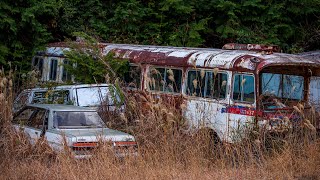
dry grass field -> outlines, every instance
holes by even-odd
[[[31,146],[23,134],[14,132],[10,126],[12,115],[11,111],[12,103],[12,82],[9,74],[6,78],[3,74],[0,78],[0,124],[1,128],[0,135],[0,179],[320,179],[320,141],[307,129],[302,128],[301,132],[292,134],[284,138],[274,138],[263,136],[259,136],[253,139],[247,139],[240,143],[230,145],[226,144],[213,147],[209,140],[207,131],[192,133],[186,130],[186,122],[173,107],[163,102],[152,103],[152,97],[148,95],[140,96],[148,102],[142,106],[139,102],[136,97],[128,97],[126,115],[118,117],[107,112],[102,112],[106,119],[108,117],[113,120],[106,121],[109,127],[129,132],[136,137],[139,145],[139,155],[135,157],[128,157],[124,159],[115,159],[106,147],[99,148],[94,153],[94,157],[86,160],[76,160],[66,154],[56,154],[47,146],[46,142],[40,139],[35,146]]]

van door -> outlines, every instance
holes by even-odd
[[[35,108],[27,108],[22,111],[16,116],[14,118],[14,123],[15,123],[17,127],[15,128],[23,130],[29,139],[31,144],[35,144],[38,139],[43,135],[45,130],[46,130],[45,120],[47,115],[47,111],[45,109]]]

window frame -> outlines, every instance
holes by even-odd
[[[232,76],[232,85],[231,96],[231,100],[238,103],[251,104],[255,104],[256,102],[256,81],[255,74],[251,73],[235,72],[234,72]],[[248,101],[236,100],[235,101],[233,94],[234,96],[235,78],[236,75],[241,75],[243,77],[244,75],[248,76],[252,76],[253,78],[254,83],[253,90],[254,94],[254,98],[253,102]],[[242,95],[241,94],[241,99],[243,99]]]
[[[226,89],[225,93],[225,97],[223,98],[218,97],[218,98],[205,97],[205,95],[202,96],[204,97],[198,96],[189,95],[187,92],[189,83],[188,85],[188,82],[189,72],[194,71],[199,71],[204,70],[205,72],[205,74],[207,74],[207,72],[212,72],[213,74],[213,69],[215,68],[210,69],[204,68],[190,68],[186,71],[185,78],[185,90],[183,91],[185,95],[189,96],[187,97],[201,98],[211,100],[218,100],[218,101],[222,100],[226,100],[228,97],[229,87],[228,89],[229,83],[229,74],[227,70],[221,70],[221,69],[217,67],[219,69],[218,72],[218,73],[225,74],[227,76]],[[205,91],[204,91],[205,93],[207,89],[207,82],[208,78],[207,75],[205,75],[205,86],[204,84]]]
[[[178,94],[182,94],[183,90],[182,91],[183,87],[184,78],[183,69],[183,68],[178,67],[164,66],[160,66],[150,65],[148,68],[147,74],[148,76],[149,81],[151,80],[150,72],[151,68],[161,68],[165,69],[165,77],[164,75],[163,79],[166,80],[167,76],[166,76],[168,68],[169,69],[179,70],[181,71],[180,88],[179,92],[174,92],[176,91],[170,92],[166,91],[162,90],[163,91],[155,90],[151,90],[149,84],[149,83],[150,82],[146,82],[147,90],[150,92],[154,92],[166,94],[173,94],[177,95]],[[165,88],[164,86],[163,90]]]

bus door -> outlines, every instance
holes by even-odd
[[[228,107],[222,112],[228,114],[228,141],[231,142],[237,141],[244,138],[244,134],[248,127],[252,127],[254,122],[254,118],[256,113],[255,92],[255,79],[253,74],[234,73],[233,78],[230,103]]]
[[[199,128],[210,128],[214,130],[217,134],[221,140],[222,140],[225,133],[227,129],[226,127],[227,119],[227,114],[222,113],[227,106],[228,100],[228,84],[230,77],[231,72],[223,71],[219,71],[218,68],[209,70],[201,69],[189,70],[187,74],[187,81],[185,87],[185,91],[188,96],[186,102],[186,108],[184,113],[186,118],[190,121],[192,127]]]

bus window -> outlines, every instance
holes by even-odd
[[[43,71],[43,61],[42,57],[39,61],[38,65],[39,75],[41,77],[42,77]]]
[[[188,72],[187,89],[187,94],[191,96],[203,97],[207,98],[220,99],[224,99],[226,96],[227,75],[228,74],[219,72],[220,73],[214,73],[213,71],[203,70],[193,70]]]
[[[168,69],[167,67],[166,72],[166,80],[165,92],[174,92],[179,93],[181,91],[181,87],[182,71],[177,69]]]
[[[140,66],[131,66],[133,65],[129,66],[129,70],[126,74],[125,72],[124,79],[125,82],[127,87],[129,88],[138,89],[140,88],[141,74],[141,70]]]
[[[210,98],[221,99],[219,98],[224,99],[226,96],[226,92],[227,78],[227,74],[225,73],[218,73],[214,74],[214,73],[210,71],[211,72],[206,72],[206,86],[205,97]]]
[[[51,60],[50,69],[49,80],[56,80],[57,73],[57,69],[58,61],[57,59],[53,59]]]
[[[235,76],[234,74],[233,92],[233,100],[237,101],[248,102],[254,102],[254,78],[252,75],[240,74],[236,74]]]
[[[156,68],[152,67],[150,70],[150,74],[149,89],[153,91],[159,91],[173,93],[180,93],[181,89],[182,75],[182,70],[178,69],[164,68]]]
[[[205,76],[204,70],[201,77],[201,71],[189,71],[188,74],[188,81],[187,94],[193,96],[203,97],[204,93],[204,87],[205,81],[204,74]]]
[[[38,57],[35,57],[32,64],[33,67],[37,67],[39,59]]]
[[[38,71],[39,78],[40,77],[42,77],[43,67],[43,59],[41,58],[40,60],[37,56],[36,58],[34,58],[32,65],[34,69]]]
[[[70,61],[66,59],[63,61],[62,74],[62,81],[65,82],[70,82],[71,80],[71,76],[68,72],[66,67],[64,67],[70,64]]]

